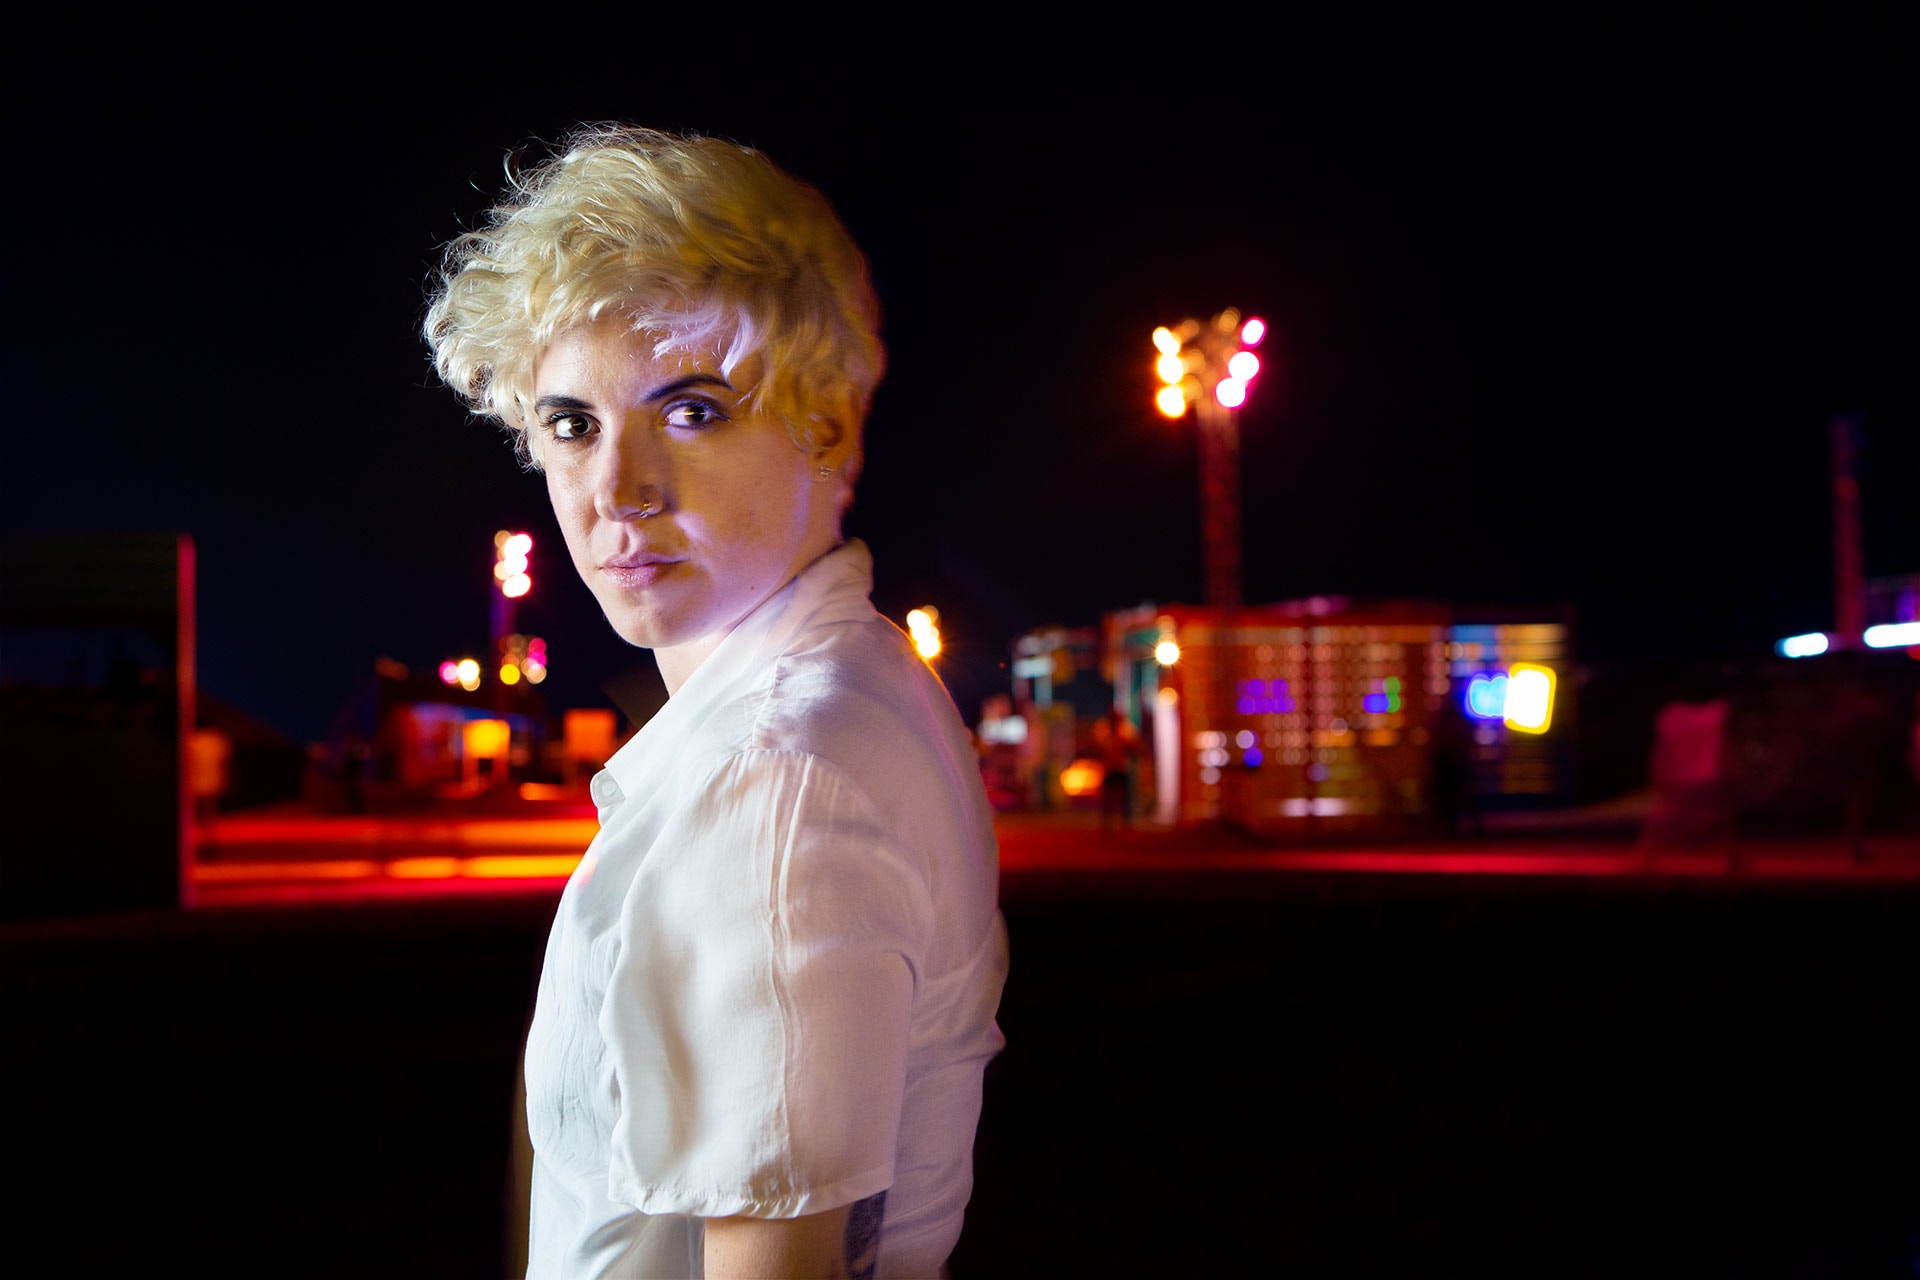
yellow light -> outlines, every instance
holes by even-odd
[[[1231,409],[1240,407],[1245,401],[1247,388],[1245,382],[1235,377],[1231,377],[1221,380],[1215,390],[1215,397],[1222,406]]]
[[[498,674],[502,684],[510,686],[517,684],[521,677],[521,672],[518,666],[512,663],[503,663]]]
[[[1229,374],[1243,382],[1250,381],[1260,370],[1260,359],[1250,351],[1242,351],[1234,354],[1228,362]]]
[[[547,671],[544,665],[529,663],[526,668],[525,673],[527,680],[532,684],[538,684],[544,681]]]
[[[1504,724],[1515,731],[1537,734],[1544,733],[1550,728],[1556,681],[1552,668],[1532,663],[1514,663],[1509,671],[1506,694]]]
[[[529,534],[519,533],[509,537],[501,547],[502,554],[507,557],[519,557],[523,558],[530,552],[533,542]]]
[[[477,683],[480,671],[477,660],[469,658],[458,661],[456,672],[459,683],[466,684],[470,682]]]
[[[504,719],[483,719],[466,722],[462,727],[463,735],[463,751],[470,757],[489,757],[505,755],[510,743],[510,727]]]
[[[1155,659],[1162,666],[1172,666],[1179,662],[1181,651],[1177,643],[1171,638],[1160,640],[1154,650]]]
[[[1156,371],[1162,383],[1178,384],[1186,374],[1186,366],[1178,354],[1165,354],[1156,361]]]
[[[530,589],[530,579],[526,573],[518,573],[506,579],[501,585],[502,594],[509,598],[518,598],[527,594]]]
[[[1163,326],[1157,328],[1153,331],[1152,340],[1156,348],[1166,355],[1177,355],[1181,345],[1180,339],[1169,329]]]
[[[1186,396],[1178,385],[1164,386],[1156,395],[1155,400],[1156,406],[1162,414],[1170,418],[1178,418],[1184,414],[1186,407]]]

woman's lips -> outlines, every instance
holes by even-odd
[[[599,572],[607,579],[625,588],[641,588],[658,584],[683,562],[665,557],[648,554],[613,558],[601,564]]]

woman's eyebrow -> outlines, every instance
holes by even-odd
[[[731,392],[735,390],[725,378],[715,375],[695,373],[671,380],[648,391],[641,398],[641,402],[653,402],[694,386],[712,386]],[[554,393],[540,396],[535,403],[536,412],[557,409],[591,412],[594,407],[590,401],[569,395]]]
[[[735,389],[725,378],[714,375],[695,373],[667,382],[646,393],[642,400],[652,402],[693,386],[711,386],[721,388],[731,392]]]

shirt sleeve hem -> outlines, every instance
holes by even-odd
[[[878,1167],[827,1184],[770,1195],[750,1195],[739,1191],[669,1185],[615,1187],[613,1198],[649,1215],[678,1215],[703,1218],[742,1217],[769,1219],[788,1219],[822,1212],[858,1201],[888,1189],[894,1180],[891,1165]]]

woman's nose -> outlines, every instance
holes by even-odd
[[[642,451],[630,448],[608,448],[604,451],[594,489],[595,513],[603,520],[622,523],[651,517],[665,510],[667,503],[666,493],[660,482],[664,473],[657,459],[640,456]]]

